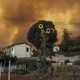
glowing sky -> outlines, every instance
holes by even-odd
[[[0,47],[4,47],[13,43],[22,42],[28,42],[26,38],[27,38],[27,33],[29,29],[36,21],[32,22],[23,22],[15,21],[3,20],[2,18],[3,16],[7,17],[20,18],[32,19],[39,20],[46,20],[53,21],[54,24],[56,29],[57,29],[58,35],[58,40],[57,44],[59,44],[61,42],[62,36],[62,32],[65,28],[66,29],[72,32],[74,37],[80,36],[80,24],[78,24],[72,25],[68,23],[80,23],[80,0],[0,0]],[[65,22],[61,24],[62,23],[56,23],[59,22]],[[67,24],[68,25],[63,25],[63,24]]]

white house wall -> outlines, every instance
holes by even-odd
[[[15,56],[15,53],[14,55],[15,51],[15,46],[13,46],[13,48],[12,55]]]
[[[18,57],[25,57],[25,44],[21,44],[19,45],[15,45],[15,50],[14,55],[16,55]]]
[[[14,47],[15,46],[11,47],[6,50],[6,54],[9,54],[9,50],[11,50],[11,55],[15,56],[14,55],[15,47]],[[12,50],[13,47],[13,51]]]

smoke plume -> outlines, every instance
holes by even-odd
[[[58,41],[57,45],[58,44],[61,42],[62,38],[62,32],[65,28],[66,29],[72,32],[74,37],[75,37],[79,36],[80,32],[79,34],[80,28],[80,7],[79,3],[80,5],[80,0],[0,0],[0,47],[4,47],[10,44],[21,42],[27,42],[29,43],[26,38],[27,38],[27,33],[32,25],[37,21],[33,21],[36,20],[43,20],[52,21],[54,24],[56,29],[57,29],[58,34],[57,38],[58,36]],[[16,21],[14,20],[13,22],[12,19],[13,18],[28,19],[34,19],[30,22]],[[11,19],[12,20],[5,20],[1,17],[10,17]],[[71,24],[74,23],[76,24]]]

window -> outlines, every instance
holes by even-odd
[[[29,52],[29,48],[26,48],[26,51]]]
[[[13,47],[12,50],[13,52]]]

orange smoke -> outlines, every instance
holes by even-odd
[[[4,47],[10,44],[20,42],[24,42],[24,41],[29,43],[30,44],[27,40],[26,37],[27,39],[27,33],[32,25],[37,21],[28,22],[24,22],[16,21],[5,20],[1,19],[1,17],[5,16],[6,17],[10,17],[23,19],[23,18],[27,19],[42,20],[52,21],[54,24],[56,29],[57,29],[58,34],[57,38],[58,36],[58,42],[57,44],[61,43],[62,37],[62,31],[65,29],[67,29],[72,32],[74,37],[75,37],[79,36],[80,26],[79,28],[80,24],[73,24],[73,25],[69,23],[80,23],[80,4],[79,6],[80,0],[46,0],[48,1],[42,0],[15,0],[17,1],[11,0],[0,0],[0,43],[0,47]]]

